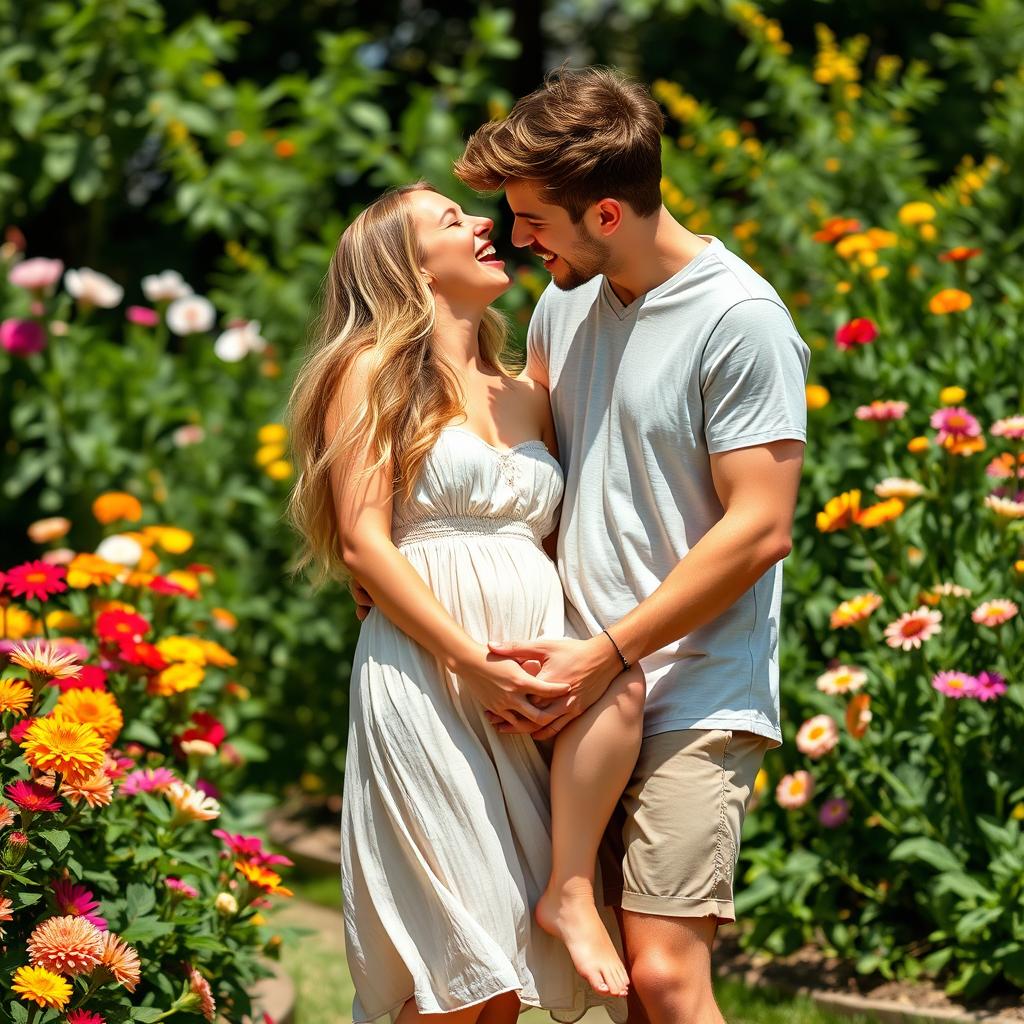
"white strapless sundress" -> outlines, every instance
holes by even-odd
[[[444,1013],[514,990],[526,1006],[542,1006],[559,1020],[574,1021],[591,1005],[605,1004],[616,1019],[625,1019],[625,1000],[600,1000],[578,976],[563,945],[535,924],[531,910],[547,884],[551,861],[548,764],[532,737],[496,733],[480,706],[436,658],[373,609],[363,623],[352,664],[349,727],[341,830],[342,870],[347,957],[356,992],[352,1013],[354,1024],[395,1016],[411,996],[421,1013]],[[393,540],[443,605],[473,638],[482,642],[566,635],[563,594],[555,566],[539,544],[554,526],[563,490],[562,469],[541,441],[528,441],[509,450],[496,449],[467,428],[448,426],[428,456],[413,496],[393,509]]]

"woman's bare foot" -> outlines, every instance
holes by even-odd
[[[620,996],[627,995],[629,981],[628,974],[597,911],[591,883],[585,879],[574,879],[557,890],[549,885],[535,907],[535,919],[545,931],[561,940],[567,948],[577,971],[598,994]]]

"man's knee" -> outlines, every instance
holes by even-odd
[[[635,956],[631,965],[632,989],[652,1021],[658,1024],[669,1021],[685,1024],[713,1024],[722,1020],[714,998],[708,959],[690,951],[686,953],[676,950],[649,948]]]

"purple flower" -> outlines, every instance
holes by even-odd
[[[848,820],[850,813],[850,804],[845,798],[835,797],[825,801],[819,810],[819,821],[825,828],[837,828]]]
[[[0,323],[0,345],[12,355],[24,357],[44,350],[46,346],[46,333],[36,321],[19,319],[8,319]]]
[[[971,696],[983,702],[996,699],[1005,693],[1007,689],[1007,685],[1003,676],[996,672],[982,671],[976,678],[977,685]]]

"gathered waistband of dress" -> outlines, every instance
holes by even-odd
[[[491,536],[524,538],[538,544],[542,539],[530,524],[520,519],[474,516],[452,516],[423,519],[395,526],[393,532],[393,542],[396,546],[430,540],[469,536],[476,537]]]

